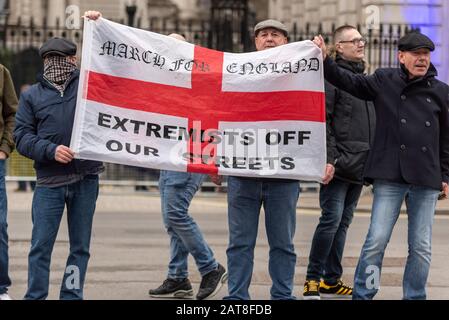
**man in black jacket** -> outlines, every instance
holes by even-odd
[[[320,300],[320,293],[324,296],[352,296],[352,288],[344,283],[341,279],[343,272],[341,263],[346,239],[347,230],[352,220],[363,186],[363,170],[374,135],[375,125],[375,110],[372,102],[359,99],[342,90],[326,82],[327,141],[328,147],[328,163],[335,163],[335,172],[334,179],[327,185],[323,185],[320,190],[320,204],[322,212],[320,220],[315,232],[309,257],[309,262],[303,295],[305,300]],[[334,34],[334,44],[336,52],[336,61],[339,67],[357,74],[363,74],[365,69],[364,56],[366,42],[356,28],[348,25],[337,28]]]
[[[48,294],[51,255],[65,206],[67,210],[70,250],[60,291],[60,299],[70,300],[83,298],[83,288],[88,261],[90,256],[89,251],[93,218],[98,194],[98,174],[104,169],[100,162],[74,159],[75,153],[69,148],[75,112],[79,74],[76,63],[76,45],[68,40],[53,37],[41,47],[40,53],[44,61],[44,73],[37,83],[21,95],[16,120],[16,127],[14,131],[14,137],[19,153],[33,160],[37,175],[37,186],[33,195],[32,213],[33,227],[31,245],[29,256],[28,287],[25,299],[45,299]]]
[[[364,177],[374,185],[374,197],[371,222],[355,274],[353,299],[373,299],[379,288],[381,267],[385,250],[400,212],[404,198],[407,206],[409,255],[407,259],[403,281],[403,299],[426,299],[425,288],[430,267],[432,227],[436,204],[440,190],[442,197],[447,197],[449,176],[449,86],[436,79],[437,71],[431,63],[431,53],[435,48],[434,43],[425,35],[418,33],[411,33],[400,39],[398,44],[400,68],[379,69],[371,76],[357,75],[343,70],[330,59],[326,57],[326,48],[322,36],[316,37],[314,41],[323,51],[325,77],[332,84],[360,98],[375,101],[377,123],[374,143],[365,168]]]

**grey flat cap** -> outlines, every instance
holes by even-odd
[[[76,55],[77,48],[76,44],[66,39],[55,37],[46,41],[39,50],[39,55],[43,58],[48,55],[71,56]]]
[[[259,22],[255,27],[254,29],[254,33],[257,37],[258,32],[261,30],[268,28],[273,28],[278,30],[282,32],[286,36],[288,36],[288,30],[286,26],[282,23],[279,21],[271,19],[270,19]]]

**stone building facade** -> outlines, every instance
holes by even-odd
[[[299,27],[304,27],[307,23],[316,28],[318,23],[322,23],[324,30],[330,30],[333,23],[337,27],[344,24],[361,25],[362,32],[366,33],[368,28],[372,27],[376,28],[378,23],[387,24],[404,24],[419,27],[421,31],[429,36],[435,41],[437,48],[432,58],[439,71],[440,77],[443,81],[449,82],[449,36],[449,1],[444,0],[321,0],[269,0],[269,16],[282,21],[291,26],[296,22]]]
[[[367,32],[368,28],[377,28],[379,23],[386,24],[402,24],[412,25],[420,28],[422,32],[430,36],[437,43],[437,49],[433,56],[433,60],[439,71],[441,79],[449,82],[449,39],[449,1],[445,0],[299,0],[249,0],[251,10],[255,15],[255,20],[259,21],[269,17],[281,20],[291,27],[296,23],[299,28],[304,28],[307,23],[314,29],[321,23],[324,30],[330,30],[333,25],[338,26],[344,24],[361,25],[363,34]],[[41,25],[45,16],[49,25],[55,25],[58,19],[63,26],[67,17],[66,9],[71,5],[76,5],[81,15],[87,9],[95,9],[101,11],[105,17],[118,21],[127,22],[126,6],[135,5],[137,9],[135,17],[143,28],[149,28],[151,17],[159,18],[200,19],[208,19],[211,0],[12,0],[10,4],[9,23],[16,23],[20,16],[21,22],[27,26],[32,16],[36,26]]]
[[[10,22],[15,23],[20,16],[21,21],[26,24],[32,16],[36,25],[40,25],[44,17],[48,17],[48,24],[52,25],[56,24],[56,20],[63,21],[67,17],[66,10],[70,5],[76,5],[81,13],[87,10],[97,10],[102,12],[105,17],[117,20],[122,20],[126,21],[127,17],[126,10],[127,6],[135,5],[137,9],[136,18],[141,20],[141,27],[149,27],[148,19],[152,17],[162,18],[197,19],[208,19],[211,0],[14,0],[10,2]],[[268,0],[249,0],[249,4],[257,19],[261,20],[266,18],[268,14]]]

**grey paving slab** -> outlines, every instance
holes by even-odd
[[[91,251],[91,258],[85,288],[85,299],[103,299],[148,300],[147,290],[157,286],[165,279],[169,248],[168,237],[163,227],[160,211],[160,200],[156,192],[144,193],[136,193],[129,189],[117,189],[106,187],[101,190],[94,222]],[[9,206],[10,267],[13,284],[9,291],[14,298],[21,299],[25,293],[27,278],[27,256],[30,244],[31,225],[31,193],[14,193],[10,184],[8,188]],[[226,248],[228,240],[226,194],[216,196],[200,195],[195,198],[191,207],[191,213],[202,229],[217,258],[222,264],[226,264]],[[401,283],[403,270],[407,254],[407,216],[402,214],[395,229],[385,257],[381,289],[376,299],[402,299]],[[428,287],[428,299],[449,299],[449,275],[446,271],[449,259],[449,216],[438,215],[435,221],[433,239],[433,258]],[[297,230],[295,241],[298,258],[295,281],[295,293],[300,299],[305,275],[310,244],[319,216],[316,194],[303,194],[297,213]],[[344,262],[345,280],[352,284],[353,275],[362,244],[366,235],[369,222],[369,212],[361,210],[356,215],[348,233]],[[255,264],[251,294],[253,299],[269,299],[270,280],[268,272],[268,248],[262,214],[255,257]],[[53,254],[51,269],[50,299],[57,299],[68,250],[67,222],[63,219]],[[200,278],[193,260],[189,259],[190,276],[195,290],[199,287]],[[225,294],[227,289],[225,286],[215,299],[221,299]],[[363,205],[369,205],[369,199],[363,198]],[[445,202],[441,207],[449,207]],[[305,208],[301,208],[301,201],[303,202]]]

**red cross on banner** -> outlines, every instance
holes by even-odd
[[[230,54],[204,48],[153,33],[131,28],[100,19],[96,22],[85,22],[82,74],[76,117],[71,146],[80,158],[171,170],[244,176],[258,176],[318,181],[323,174],[325,163],[325,120],[323,79],[321,67],[320,52],[311,42],[297,43],[259,52],[244,54]]]

